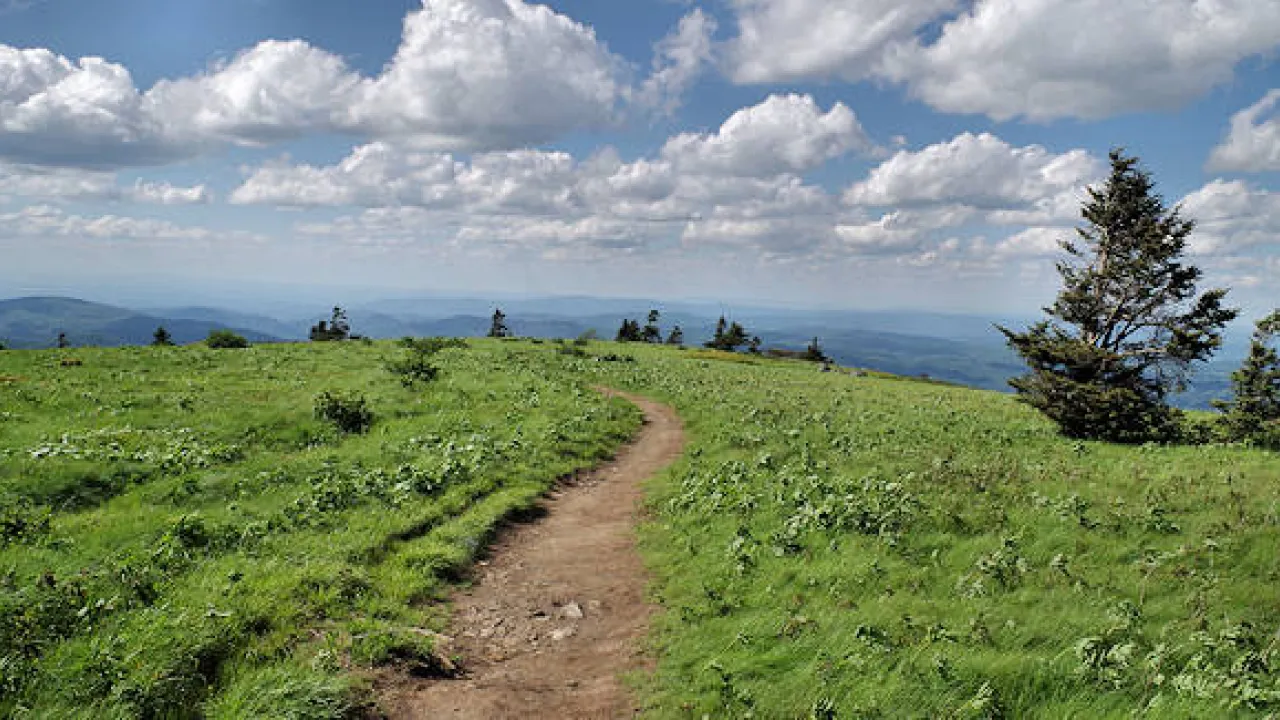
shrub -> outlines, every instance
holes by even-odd
[[[215,330],[211,331],[206,341],[208,347],[216,349],[241,349],[249,347],[249,342],[243,337],[229,330]]]
[[[331,423],[341,432],[347,434],[357,434],[366,432],[374,421],[374,415],[365,398],[357,393],[347,394],[332,392],[325,392],[316,397],[314,413],[317,418]]]
[[[397,376],[401,383],[407,388],[411,387],[418,383],[429,383],[435,380],[439,374],[439,368],[429,362],[429,355],[413,352],[405,357],[387,362],[385,367],[388,371]]]

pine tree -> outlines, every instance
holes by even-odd
[[[642,331],[638,321],[629,319],[624,319],[615,338],[617,342],[637,342],[642,340]]]
[[[804,360],[816,362],[828,362],[829,358],[825,354],[819,342],[819,338],[815,336],[812,341],[806,349],[802,357]]]
[[[56,343],[56,347],[59,349],[67,349],[70,345],[66,332],[59,332],[57,336]]]
[[[491,320],[491,326],[487,337],[494,338],[506,338],[511,336],[511,333],[505,322],[506,318],[505,314],[499,309],[495,309],[494,313]]]
[[[1224,413],[1221,422],[1227,436],[1236,441],[1252,440],[1266,444],[1280,443],[1280,355],[1272,344],[1280,335],[1280,309],[1256,323],[1249,354],[1239,369],[1231,375],[1233,395],[1230,401],[1215,401],[1214,405]]]
[[[174,345],[171,335],[163,326],[158,326],[153,334],[153,338],[152,345],[159,347],[170,346]]]
[[[680,325],[675,325],[666,339],[666,345],[682,346],[684,343],[684,335]]]
[[[998,327],[1031,370],[1028,374],[1010,381],[1020,398],[1057,422],[1063,435],[1133,443],[1174,436],[1179,415],[1166,404],[1169,391],[1184,388],[1193,362],[1206,360],[1221,343],[1221,329],[1239,313],[1223,305],[1226,289],[1214,289],[1196,294],[1202,271],[1181,261],[1195,222],[1181,216],[1179,208],[1166,208],[1148,173],[1140,168],[1137,160],[1116,149],[1110,153],[1111,173],[1100,187],[1091,188],[1081,211],[1085,225],[1077,230],[1078,238],[1061,243],[1068,256],[1056,266],[1064,284],[1054,304],[1044,310],[1051,317],[1021,332]]]
[[[311,341],[319,342],[343,341],[350,338],[350,326],[346,313],[341,307],[335,306],[332,311],[330,321],[321,320],[310,329],[309,337]]]
[[[660,328],[658,324],[660,320],[660,313],[656,309],[650,311],[647,318],[647,323],[642,330],[640,339],[645,342],[652,343],[659,343],[662,341]]]

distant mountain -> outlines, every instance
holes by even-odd
[[[265,315],[241,312],[219,308],[202,306],[148,309],[142,311],[149,315],[160,317],[216,323],[223,327],[237,328],[285,340],[301,340],[306,338],[311,323],[300,321],[287,321]],[[317,320],[323,315],[317,313]]]
[[[225,323],[204,320],[160,317],[114,306],[67,298],[45,298],[0,299],[0,339],[13,348],[45,348],[54,346],[59,333],[65,333],[71,346],[109,346],[150,344],[156,327],[163,325],[177,344],[184,344],[203,340],[214,329],[231,329],[256,342],[277,341],[278,337]]]

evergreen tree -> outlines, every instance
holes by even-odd
[[[68,338],[65,332],[59,332],[57,336],[56,343],[56,347],[59,349],[67,349],[70,345]]]
[[[174,345],[171,335],[163,326],[158,326],[153,334],[153,338],[152,345],[160,347],[165,346],[170,346]]]
[[[350,326],[346,313],[341,307],[335,306],[333,310],[329,321],[321,320],[310,329],[309,337],[311,341],[319,342],[342,341],[350,339]]]
[[[1253,336],[1249,354],[1239,369],[1231,375],[1233,395],[1231,401],[1215,401],[1214,405],[1224,413],[1221,420],[1227,436],[1234,440],[1253,440],[1267,444],[1280,443],[1280,355],[1272,344],[1280,334],[1280,309],[1258,322]]]
[[[506,323],[506,315],[499,309],[495,309],[494,313],[491,320],[491,326],[487,337],[494,338],[504,338],[511,337],[511,333]]]
[[[1028,374],[1010,381],[1021,399],[1054,419],[1065,436],[1131,442],[1170,438],[1176,431],[1177,414],[1165,402],[1169,391],[1183,388],[1193,362],[1206,360],[1221,343],[1221,328],[1239,313],[1223,305],[1226,289],[1213,289],[1197,295],[1196,283],[1203,276],[1199,268],[1181,263],[1194,222],[1181,216],[1179,208],[1166,208],[1148,173],[1139,167],[1138,160],[1115,150],[1110,153],[1111,173],[1103,185],[1089,189],[1077,238],[1061,243],[1068,256],[1056,266],[1064,284],[1054,304],[1044,310],[1051,317],[1021,332],[998,327],[1031,370]]]
[[[749,337],[744,327],[736,321],[728,322],[722,315],[717,323],[713,340],[704,343],[705,347],[729,352],[733,352],[745,345],[754,352],[758,352],[760,341],[758,337]]]
[[[667,345],[682,346],[684,343],[684,335],[680,325],[675,325],[665,341]]]
[[[615,338],[617,342],[640,342],[643,338],[642,331],[638,321],[629,319],[624,319]]]
[[[828,362],[829,358],[825,354],[819,342],[819,338],[815,336],[812,341],[807,347],[802,357],[804,360],[816,362]]]
[[[655,309],[650,311],[647,318],[647,322],[642,331],[640,339],[645,342],[652,343],[659,343],[662,341],[660,328],[658,324],[660,320],[660,313]]]

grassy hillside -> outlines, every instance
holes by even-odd
[[[638,680],[651,717],[1188,717],[1262,716],[1280,710],[1280,554],[1280,455],[1237,447],[1121,447],[1064,440],[1038,415],[1004,395],[906,380],[819,373],[813,365],[665,348],[594,343],[578,356],[551,343],[473,341],[470,349],[444,352],[445,378],[427,389],[404,390],[381,366],[398,351],[389,344],[292,345],[217,352],[195,348],[74,351],[81,367],[63,367],[56,352],[0,352],[0,716],[31,707],[36,717],[259,716],[333,717],[351,711],[359,669],[399,657],[429,664],[430,629],[441,629],[440,588],[474,553],[497,517],[529,502],[555,475],[604,455],[637,425],[635,413],[586,389],[603,382],[673,403],[691,434],[686,458],[652,483],[643,545],[661,607],[653,640],[658,663],[654,678]],[[342,436],[311,416],[314,396],[331,389],[365,392],[379,418],[368,436]]]
[[[709,355],[632,347],[637,363],[619,364],[567,361],[594,378],[671,401],[685,417],[691,436],[688,457],[650,487],[654,521],[645,531],[645,551],[658,580],[654,595],[664,606],[657,635],[658,673],[646,690],[653,717],[1131,717],[1214,717],[1260,715],[1280,709],[1280,594],[1280,455],[1231,447],[1121,447],[1062,440],[1042,418],[1004,395],[914,382],[820,373],[805,364],[724,362]]]
[[[555,371],[514,344],[489,343],[442,353],[443,378],[426,389],[406,390],[381,365],[400,351],[389,344],[346,343],[215,351],[196,347],[0,352],[0,717],[339,717],[360,702],[351,689],[360,668],[396,659],[430,664],[431,635],[444,622],[434,601],[444,583],[473,556],[499,518],[530,503],[556,477],[606,456],[638,426],[638,415],[628,404],[607,402],[568,373]],[[368,434],[345,436],[313,417],[314,397],[325,390],[365,394],[377,418]]]

